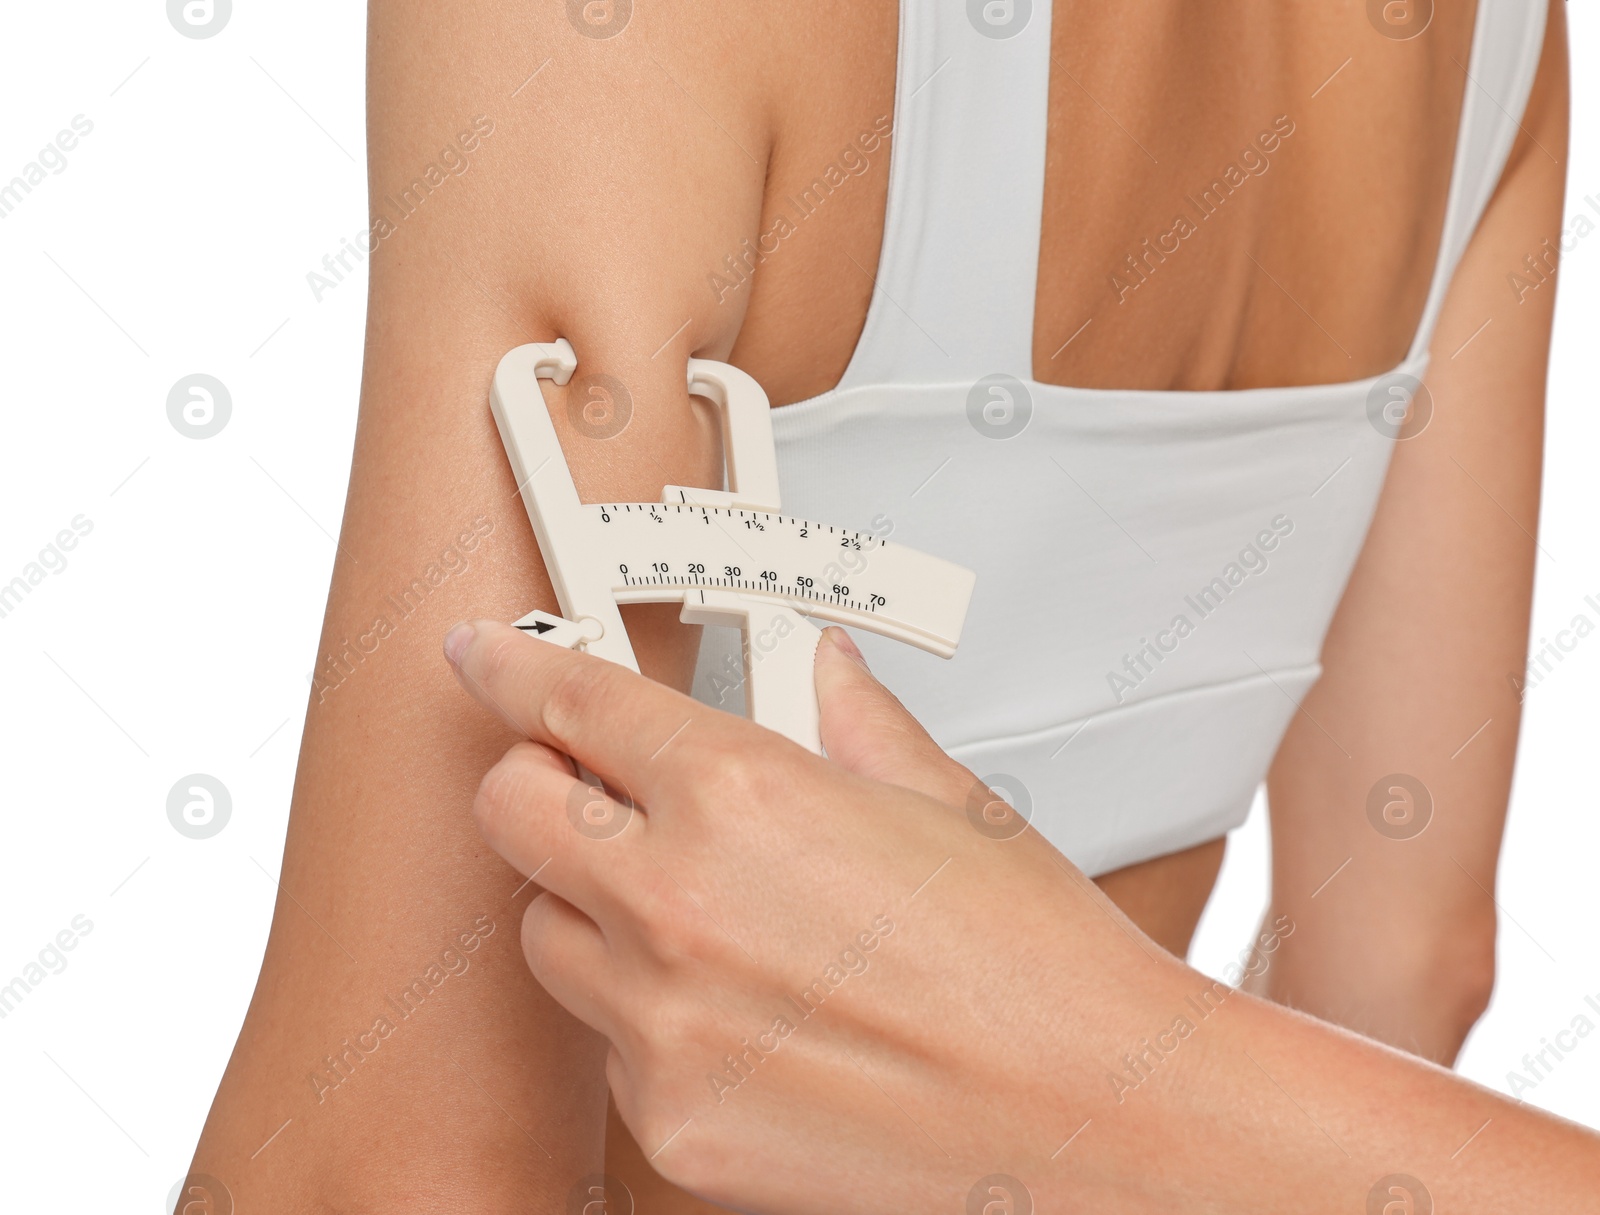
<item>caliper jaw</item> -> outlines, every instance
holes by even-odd
[[[534,610],[515,623],[521,631],[567,648],[582,649],[638,670],[610,579],[612,572],[601,557],[537,383],[541,377],[565,385],[578,369],[571,343],[562,338],[554,343],[525,345],[506,353],[496,371],[490,403],[564,616]],[[742,631],[747,716],[816,752],[821,752],[813,667],[821,632],[788,602],[725,588],[683,587],[681,621],[737,627]],[[779,477],[769,401],[759,384],[744,371],[713,360],[689,359],[687,369],[688,393],[711,402],[719,411],[725,456],[726,490],[666,485],[662,504],[780,515]],[[664,589],[663,601],[681,597]]]

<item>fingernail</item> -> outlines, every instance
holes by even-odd
[[[851,637],[844,629],[837,626],[831,626],[824,631],[829,640],[840,650],[865,670],[870,670],[862,653]]]
[[[453,665],[458,665],[464,652],[475,636],[476,631],[473,625],[463,621],[452,627],[444,638],[443,647],[446,658]]]

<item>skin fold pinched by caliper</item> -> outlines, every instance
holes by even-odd
[[[688,390],[718,408],[726,457],[726,490],[666,485],[659,503],[584,504],[580,499],[537,380],[544,377],[564,386],[578,368],[569,342],[517,346],[501,359],[493,379],[491,407],[563,615],[534,611],[514,623],[529,634],[639,669],[618,606],[646,602],[681,602],[684,623],[732,625],[742,630],[747,714],[751,719],[820,754],[813,662],[820,632],[811,619],[873,631],[948,658],[956,650],[976,578],[971,570],[865,533],[783,514],[769,400],[756,380],[721,361],[689,359]]]

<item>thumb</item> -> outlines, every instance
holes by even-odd
[[[964,805],[978,780],[972,772],[944,752],[905,707],[870,673],[859,650],[844,629],[834,626],[825,629],[816,653],[815,680],[819,704],[821,740],[828,757],[858,775],[911,789],[952,805]]]

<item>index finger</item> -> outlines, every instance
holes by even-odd
[[[731,734],[742,726],[756,734],[758,729],[615,663],[536,639],[495,620],[458,623],[445,637],[445,652],[464,688],[517,732],[572,756],[592,772],[624,787],[648,809],[655,794],[681,788],[705,770],[707,744],[724,746],[734,741]]]

